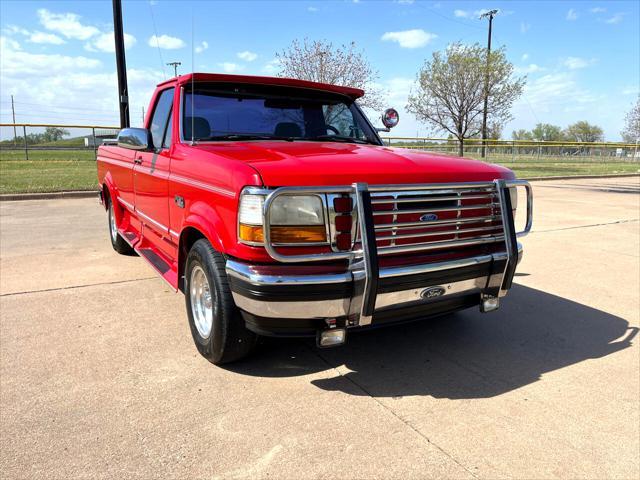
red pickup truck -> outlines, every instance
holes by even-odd
[[[259,335],[316,336],[320,347],[344,344],[347,331],[428,317],[479,305],[482,311],[495,310],[510,287],[522,250],[517,238],[531,230],[532,196],[528,182],[516,180],[512,170],[478,161],[413,150],[386,147],[356,101],[364,92],[358,89],[291,79],[196,73],[176,77],[157,86],[143,128],[124,128],[115,141],[99,147],[97,165],[101,200],[107,211],[111,243],[119,254],[139,253],[173,289],[184,292],[191,334],[200,353],[215,365],[236,360],[249,353]],[[526,227],[516,233],[517,186],[526,191]],[[382,120],[388,128],[398,122],[397,113],[389,110]]]

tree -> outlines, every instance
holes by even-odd
[[[518,141],[526,141],[533,140],[533,136],[531,132],[527,130],[523,129],[518,129],[520,130],[514,131],[512,133],[512,139]]]
[[[567,127],[565,131],[565,135],[569,140],[577,142],[596,142],[603,141],[604,137],[603,129],[599,126],[590,124],[586,121],[579,121]]]
[[[543,123],[538,123],[535,127],[531,132],[531,135],[533,139],[541,141],[560,141],[563,139],[563,135],[562,128],[559,126]]]
[[[485,89],[485,76],[488,76],[488,122],[502,125],[511,119],[510,110],[513,103],[521,94],[525,83],[525,77],[513,77],[513,65],[507,60],[504,47],[491,52],[487,66],[486,49],[478,44],[465,45],[459,42],[451,45],[443,52],[433,52],[431,60],[425,62],[418,75],[416,88],[409,97],[406,109],[420,120],[429,124],[436,130],[449,132],[457,139],[459,155],[464,156],[464,140],[480,133]]]
[[[47,142],[52,142],[60,140],[66,135],[69,135],[69,131],[63,128],[55,127],[47,127],[42,135],[42,141]]]
[[[295,39],[286,50],[275,54],[281,68],[277,76],[294,78],[318,82],[352,87],[365,90],[365,95],[357,101],[361,106],[379,110],[383,105],[381,91],[374,85],[379,76],[378,72],[371,67],[363,52],[357,49],[355,42],[337,47],[330,42],[323,40],[317,40],[311,41],[305,38],[302,43]]]
[[[625,118],[625,129],[621,133],[624,141],[628,143],[635,143],[640,141],[640,94],[635,104],[627,114]]]

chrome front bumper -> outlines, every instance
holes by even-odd
[[[226,266],[235,303],[243,311],[252,315],[264,318],[293,319],[325,319],[346,318],[350,312],[353,292],[354,276],[349,270],[339,274],[309,275],[278,275],[276,265],[269,274],[259,273],[250,265],[229,259]],[[504,252],[436,263],[379,269],[380,286],[375,303],[375,311],[414,304],[427,304],[441,301],[455,296],[477,294],[479,304],[481,294],[488,291],[502,280],[502,267],[508,256]],[[423,292],[435,287],[441,287],[445,292],[434,298],[423,298]],[[522,245],[518,242],[518,263],[523,256]],[[403,285],[412,287],[397,290]],[[346,326],[358,326],[347,322]]]

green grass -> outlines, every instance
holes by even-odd
[[[97,188],[97,176],[95,159],[93,151],[29,151],[29,160],[24,160],[24,152],[14,151],[0,151],[0,194],[7,193],[46,192],[77,190],[92,190]]]
[[[74,190],[92,190],[97,188],[96,165],[93,151],[29,151],[29,161],[25,160],[23,151],[6,151],[0,151],[0,193],[50,192]],[[513,170],[519,178],[550,176],[619,174],[626,173],[640,173],[640,162],[606,162],[591,160],[580,162],[570,162],[564,157],[555,162],[550,159],[535,163],[530,157],[519,158],[515,163],[511,159],[490,157],[488,161],[498,163]]]

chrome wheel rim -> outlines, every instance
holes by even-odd
[[[190,294],[191,308],[195,326],[200,336],[204,339],[208,339],[212,331],[213,321],[213,303],[212,292],[206,274],[200,265],[196,265],[191,272],[189,285],[190,287]]]
[[[114,211],[113,206],[114,205],[110,204],[109,209],[109,216],[110,232],[111,238],[114,243],[117,241],[117,228]]]

